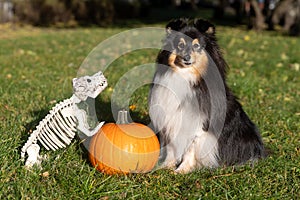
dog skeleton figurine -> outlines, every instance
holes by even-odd
[[[85,76],[73,79],[73,88],[74,94],[69,98],[55,105],[47,116],[43,119],[32,133],[23,147],[21,151],[21,157],[24,161],[26,151],[28,155],[25,165],[28,169],[35,164],[40,165],[43,158],[39,154],[40,147],[37,143],[38,140],[47,150],[56,150],[60,148],[63,148],[70,144],[75,135],[78,130],[85,134],[86,136],[91,137],[100,129],[104,122],[99,123],[95,128],[91,130],[87,120],[87,116],[86,112],[78,107],[77,104],[87,99],[88,97],[95,98],[107,87],[107,81],[101,71],[100,71],[92,76]]]

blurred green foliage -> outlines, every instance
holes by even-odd
[[[116,18],[130,18],[143,16],[147,14],[148,5],[148,1],[136,0],[97,0],[26,0],[21,1],[17,0],[14,0],[15,13],[17,21],[39,26],[49,26],[51,25],[67,27],[71,27],[79,25],[86,25],[93,24],[105,26],[112,23]]]

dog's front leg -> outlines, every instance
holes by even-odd
[[[161,163],[159,167],[160,168],[176,169],[175,168],[177,163],[177,161],[175,157],[175,153],[173,145],[169,144],[167,146],[163,146],[161,149],[161,154],[159,159],[159,163]]]
[[[197,162],[196,164],[195,149],[195,142],[194,140],[190,146],[189,146],[187,150],[183,156],[182,161],[175,171],[175,173],[182,173],[182,174],[191,172],[196,166]]]
[[[202,167],[206,167],[211,168],[219,166],[218,161],[218,147],[217,138],[212,134],[208,132],[204,132],[197,136],[196,136],[191,144],[187,149],[183,156],[182,162],[179,166],[175,171],[177,173],[188,173],[192,171],[193,169]]]

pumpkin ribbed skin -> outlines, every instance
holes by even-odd
[[[140,173],[150,172],[154,167],[158,160],[160,147],[157,137],[150,128],[144,125],[137,123],[122,124],[108,123],[101,127],[98,133],[94,135],[91,141],[89,150],[90,152],[89,158],[93,166],[98,170],[107,174],[117,174]]]

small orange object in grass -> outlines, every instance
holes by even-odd
[[[157,163],[160,150],[159,142],[154,132],[148,127],[139,123],[128,123],[127,116],[127,111],[119,111],[117,123],[108,123],[102,126],[98,133],[92,137],[89,149],[89,158],[93,166],[98,170],[104,173],[110,174],[145,173],[151,171]]]

